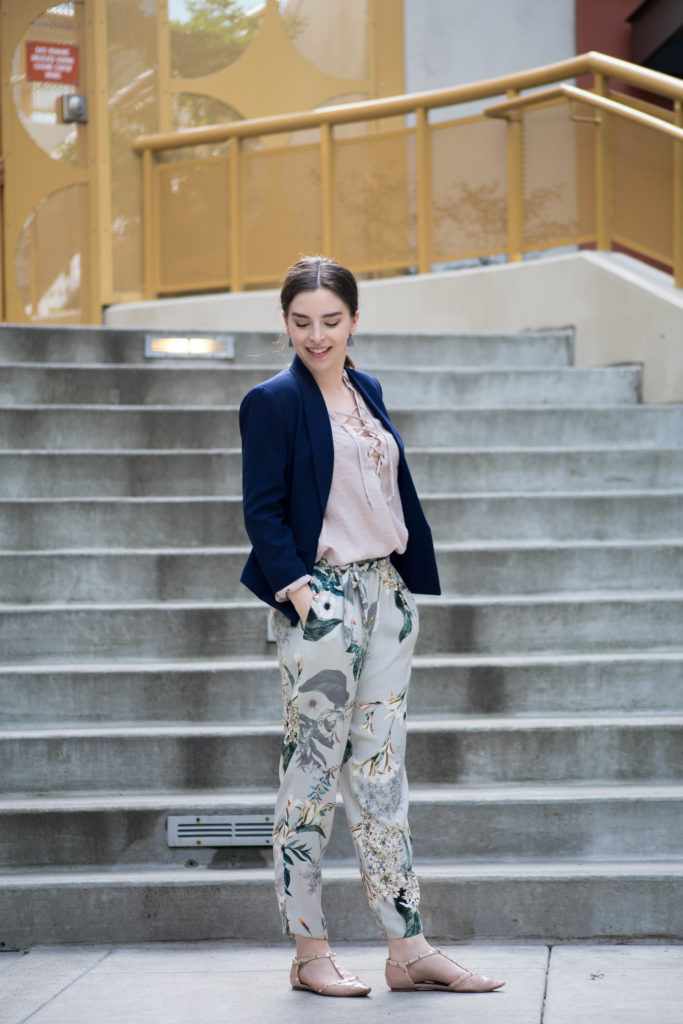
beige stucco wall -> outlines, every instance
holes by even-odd
[[[671,277],[624,255],[607,253],[579,252],[532,261],[361,283],[359,338],[362,345],[362,331],[441,333],[510,331],[572,325],[576,330],[576,360],[579,365],[603,365],[628,362],[644,363],[644,400],[650,402],[683,401],[683,292],[674,289]],[[114,306],[107,309],[104,322],[111,325],[206,330],[264,330],[279,333],[281,328],[277,292],[271,291],[202,296]]]

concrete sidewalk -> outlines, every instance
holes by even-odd
[[[376,944],[335,944],[341,962],[374,987],[370,997],[358,1000],[322,999],[288,988],[291,947],[224,942],[149,944],[119,947],[63,946],[0,953],[0,1024],[212,1024],[290,1022],[305,1024],[390,1020],[395,1024],[427,1020],[432,1024],[458,1019],[459,1024],[679,1024],[683,1019],[683,946],[581,944],[444,946],[459,962],[508,982],[500,992],[482,994],[390,993],[383,980],[383,946]]]

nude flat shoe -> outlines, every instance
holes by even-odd
[[[392,991],[433,991],[456,992],[489,992],[501,987],[506,983],[485,977],[467,969],[458,963],[438,949],[433,949],[428,952],[403,962],[387,958],[386,963],[385,975],[387,984]],[[421,960],[439,953],[464,971],[461,976],[449,983],[430,980],[415,982],[409,972],[410,966]]]
[[[366,996],[372,989],[355,976],[345,975],[339,965],[333,952],[328,953],[293,959],[290,975],[290,984],[293,989],[309,992],[320,995],[338,997],[355,997]],[[299,979],[299,968],[311,961],[328,958],[339,976],[339,981],[335,981],[316,988]]]

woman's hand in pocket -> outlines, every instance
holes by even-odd
[[[288,595],[298,614],[302,628],[306,627],[305,626],[313,599],[313,592],[307,583],[302,586]]]

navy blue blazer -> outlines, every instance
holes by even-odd
[[[299,619],[292,602],[277,603],[274,594],[302,576],[312,573],[332,479],[334,450],[328,411],[316,381],[296,354],[291,365],[274,377],[249,390],[241,403],[239,417],[242,447],[243,508],[246,530],[253,546],[240,580],[264,602],[283,611],[294,625]],[[391,560],[412,592],[440,594],[440,587],[431,533],[423,512],[406,461],[402,440],[393,426],[383,402],[381,386],[374,376],[349,368],[348,376],[365,400],[370,410],[395,437],[399,451],[398,486],[409,539],[404,554],[391,554]]]

